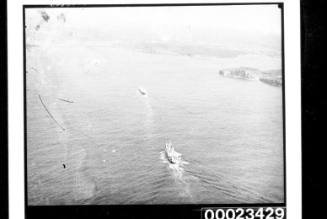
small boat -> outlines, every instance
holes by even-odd
[[[139,93],[142,95],[147,95],[147,92],[142,88],[138,88]]]
[[[167,159],[170,163],[175,164],[181,160],[181,154],[175,151],[171,143],[166,143],[165,148],[165,154],[167,158]]]

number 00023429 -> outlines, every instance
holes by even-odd
[[[257,208],[202,208],[202,219],[285,219],[285,209],[281,207],[261,207]]]

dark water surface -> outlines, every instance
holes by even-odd
[[[221,77],[217,74],[221,67],[237,66],[247,64],[239,63],[237,59],[220,59],[159,54],[150,54],[124,49],[96,46],[59,46],[37,47],[29,48],[27,52],[27,142],[28,204],[34,205],[81,204],[137,204],[214,203],[238,203],[283,202],[282,89],[255,81],[246,81]],[[176,151],[182,154],[183,162],[177,165],[168,164],[162,153],[166,141],[171,141]],[[53,116],[65,130],[61,129],[50,117],[40,102],[39,95]],[[137,89],[141,86],[148,92],[147,96],[140,95]]]

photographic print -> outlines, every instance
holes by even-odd
[[[284,89],[282,8],[277,4],[240,5],[146,6],[98,6],[24,7],[25,110],[27,206],[50,205],[120,205],[143,204],[234,204],[285,203],[284,116]]]

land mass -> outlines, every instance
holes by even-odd
[[[282,86],[282,77],[281,70],[277,69],[274,70],[262,71],[258,69],[249,67],[240,67],[236,68],[231,68],[223,69],[219,71],[219,74],[225,77],[227,77],[245,80],[255,80],[260,81],[267,84],[278,87]]]

